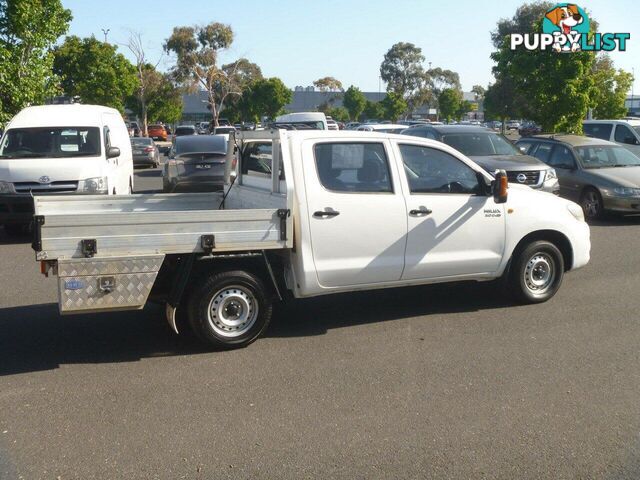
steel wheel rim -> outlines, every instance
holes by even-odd
[[[531,256],[527,263],[524,272],[524,282],[527,289],[534,295],[541,295],[546,293],[552,288],[556,275],[556,264],[554,259],[546,253],[539,252]]]
[[[597,194],[594,192],[590,191],[585,194],[583,201],[583,208],[587,217],[590,218],[597,216],[599,209],[599,200]]]
[[[252,292],[248,288],[237,285],[233,285],[219,290],[213,296],[209,304],[208,311],[208,320],[211,327],[215,333],[223,337],[232,338],[240,336],[249,331],[256,321],[258,316],[258,304]]]

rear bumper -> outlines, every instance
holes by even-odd
[[[145,155],[143,156],[133,156],[133,162],[134,166],[145,166],[154,165],[156,162],[155,156],[151,157],[147,156],[149,155]]]
[[[182,179],[181,178],[175,179],[175,178],[168,182],[168,189],[172,192],[176,193],[183,192],[216,192],[224,190],[224,177],[206,177],[194,177]]]
[[[9,224],[28,223],[32,220],[34,209],[33,197],[31,195],[19,194],[8,194],[4,195],[0,195],[0,224]]]

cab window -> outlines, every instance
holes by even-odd
[[[399,145],[405,172],[411,193],[440,193],[463,194],[478,194],[481,192],[476,171],[450,154],[435,148],[413,145]]]
[[[355,143],[326,143],[316,144],[314,148],[315,161],[319,180],[325,189],[336,192],[375,193],[393,193],[388,162],[383,143]]]
[[[630,128],[625,125],[617,125],[615,132],[615,141],[619,143],[630,144],[636,144],[636,138]]]

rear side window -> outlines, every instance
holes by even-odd
[[[532,155],[539,160],[543,162],[548,164],[551,151],[554,145],[550,143],[539,143],[535,149],[528,154]]]
[[[315,145],[314,152],[317,171],[319,179],[324,188],[331,191],[340,192],[371,193],[393,193],[388,162],[383,143],[355,143],[324,143]]]
[[[601,139],[605,140],[609,140],[611,135],[612,128],[612,124],[584,124],[583,127],[584,134],[592,137]]]

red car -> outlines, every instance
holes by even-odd
[[[149,137],[155,140],[163,141],[167,141],[168,137],[166,129],[163,125],[149,125],[147,129]]]

